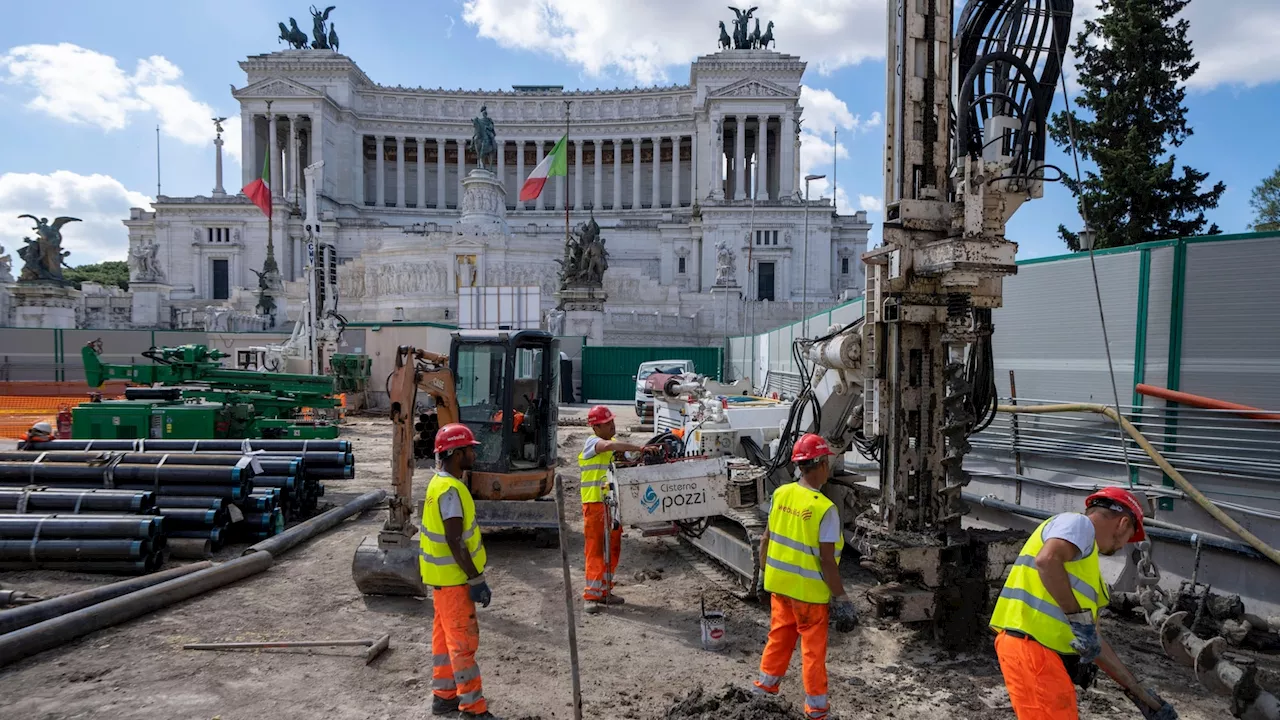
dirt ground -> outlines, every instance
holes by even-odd
[[[284,555],[263,574],[0,669],[0,718],[240,719],[397,719],[430,717],[430,601],[361,597],[350,578],[351,557],[362,537],[376,533],[384,513],[371,511]],[[769,623],[767,609],[731,598],[670,538],[644,538],[628,529],[619,574],[626,605],[587,617],[576,602],[585,717],[608,719],[780,718],[780,712],[744,704],[735,710],[689,696],[704,687],[708,696],[723,697],[725,684],[746,689],[754,677]],[[493,603],[480,611],[481,643],[478,658],[491,711],[501,718],[572,718],[571,689],[560,556],[556,549],[537,549],[526,535],[486,535]],[[872,620],[863,604],[863,626],[850,635],[833,634],[829,654],[830,698],[835,718],[1013,719],[993,654],[986,647],[969,654],[945,653],[903,626]],[[1192,673],[1164,657],[1153,630],[1114,622],[1103,625],[1123,658],[1189,720],[1228,717],[1228,702],[1194,686]],[[357,479],[327,482],[326,500],[338,504],[372,488],[389,488],[390,433],[387,421],[371,417],[349,419],[343,435],[356,445]],[[357,649],[203,652],[181,650],[182,643],[201,641],[367,638],[391,633],[391,649],[367,667]],[[106,578],[50,572],[0,573],[0,585],[49,596],[104,582]],[[1080,699],[1082,718],[1137,718],[1136,709],[1105,679]],[[699,597],[727,614],[728,649],[714,653],[700,648]],[[561,428],[562,465],[570,498],[576,498],[577,464],[566,459],[579,450],[586,428]],[[569,543],[576,598],[583,584],[580,510],[571,502]],[[797,652],[781,693],[796,711],[803,698]],[[854,597],[866,589],[867,575],[846,580]],[[430,473],[418,471],[414,497],[422,495]],[[564,416],[582,415],[577,408],[561,410]]]

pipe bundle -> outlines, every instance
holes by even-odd
[[[164,518],[152,515],[74,515],[2,513],[0,517],[0,570],[50,569],[121,574],[135,574],[155,572],[164,562],[165,537],[162,533]]]

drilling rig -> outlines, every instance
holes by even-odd
[[[806,385],[785,415],[780,434],[748,431],[689,378],[677,382],[671,399],[705,408],[688,412],[682,439],[706,452],[698,437],[723,426],[742,446],[731,451],[752,460],[758,490],[727,513],[679,530],[690,542],[736,571],[750,588],[760,568],[755,546],[765,525],[764,503],[778,484],[787,481],[791,445],[802,432],[820,432],[839,455],[854,448],[879,464],[879,488],[870,487],[860,475],[838,472],[824,490],[840,507],[846,532],[865,567],[882,581],[869,594],[878,615],[913,621],[932,621],[938,639],[962,647],[984,631],[983,614],[1005,563],[1016,557],[1021,538],[963,528],[961,492],[969,480],[962,466],[970,435],[989,424],[997,405],[992,355],[992,310],[1001,306],[1003,277],[1016,273],[1016,243],[1005,237],[1006,223],[1024,202],[1043,196],[1044,182],[1060,179],[1061,171],[1045,163],[1046,124],[1070,30],[1073,0],[969,0],[956,23],[951,0],[889,0],[883,245],[866,253],[865,317],[817,337],[796,340],[793,350]],[[751,483],[731,476],[730,489]],[[757,441],[774,437],[767,451]]]

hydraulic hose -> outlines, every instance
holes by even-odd
[[[1062,404],[1035,406],[1000,405],[998,411],[1014,414],[1041,414],[1075,412],[1089,412],[1103,415],[1118,423],[1121,427],[1174,482],[1191,499],[1216,520],[1270,560],[1280,566],[1280,551],[1272,547],[1245,528],[1219,508],[1193,485],[1159,453],[1135,426],[1109,406],[1098,404],[1083,403],[1079,404]]]

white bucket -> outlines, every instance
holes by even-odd
[[[727,643],[725,624],[725,616],[722,611],[714,610],[709,611],[705,609],[705,603],[702,603],[701,623],[702,645],[704,649],[711,651],[719,651],[724,649]]]

